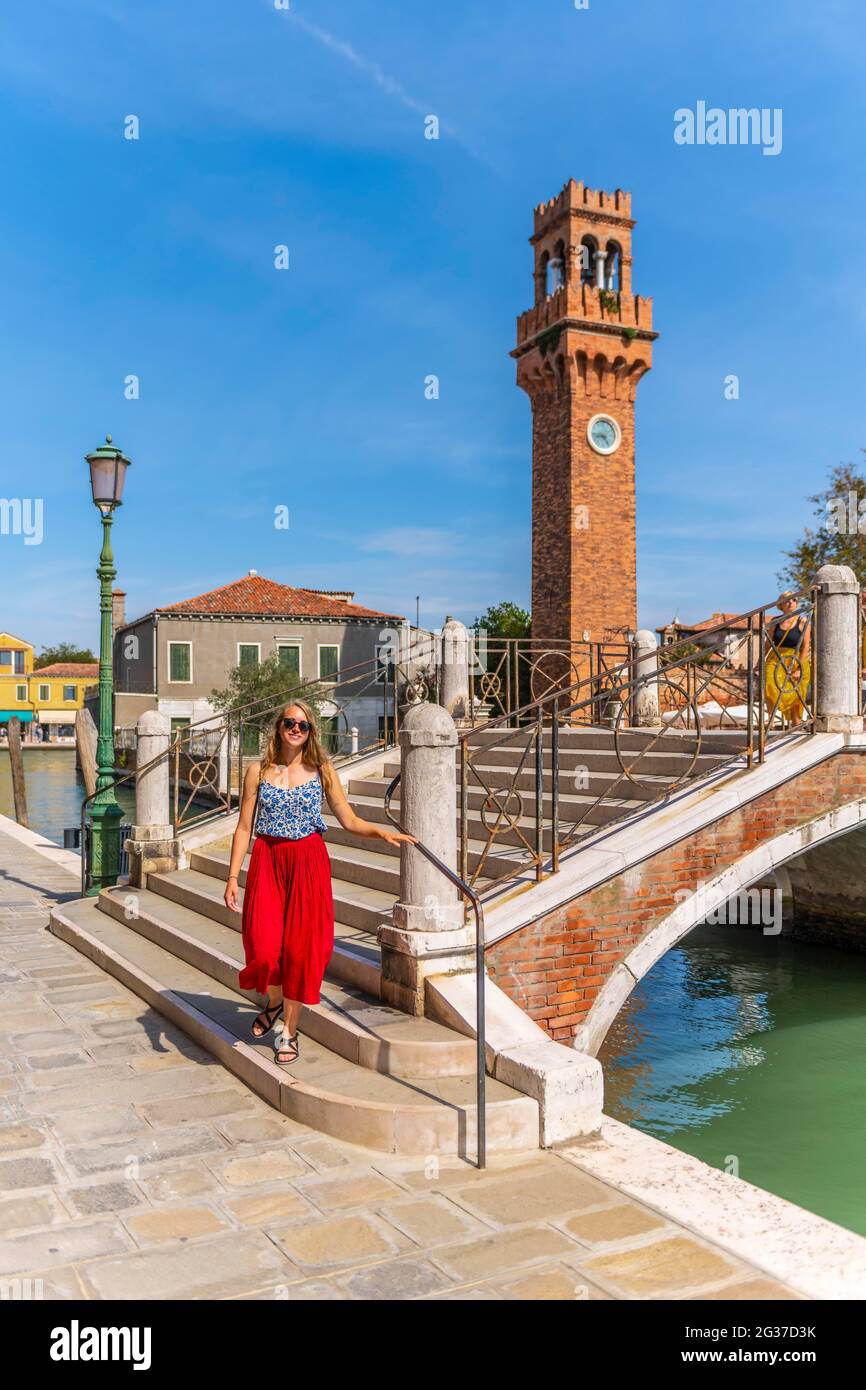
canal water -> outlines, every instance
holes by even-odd
[[[719,1168],[866,1236],[866,956],[770,936],[755,928],[704,925],[661,959],[635,990],[612,1027],[599,1054],[605,1073],[607,1113]]]
[[[76,770],[74,749],[68,746],[55,749],[24,750],[24,768],[30,829],[62,846],[64,828],[80,826],[81,803],[86,795],[84,780]],[[0,814],[15,819],[9,753],[3,748],[0,752]],[[134,783],[117,789],[117,797],[129,823],[134,806]]]

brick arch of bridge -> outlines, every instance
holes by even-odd
[[[733,809],[717,820],[672,843],[493,944],[486,951],[489,976],[554,1038],[594,1055],[628,995],[659,958],[711,912],[737,892],[817,846],[866,824],[866,757],[860,750],[845,749]]]

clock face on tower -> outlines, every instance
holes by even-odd
[[[587,435],[588,441],[595,452],[604,455],[613,454],[619,448],[621,441],[621,433],[619,425],[612,417],[604,414],[598,414],[590,420],[587,429]]]

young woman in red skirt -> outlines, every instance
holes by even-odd
[[[239,987],[267,995],[267,1004],[251,1024],[254,1038],[265,1037],[282,1010],[282,1027],[275,1044],[275,1058],[280,1064],[292,1064],[299,1055],[298,1021],[302,1004],[319,1004],[322,980],[334,947],[334,924],[330,861],[322,837],[327,829],[321,815],[324,796],[340,825],[352,834],[393,844],[414,843],[413,837],[359,818],[350,807],[338,777],[321,744],[313,711],[304,701],[294,701],[278,713],[264,757],[246,770],[238,825],[233,838],[225,902],[231,910],[238,911],[238,875],[249,845],[256,806],[255,842],[248,867],[242,917],[242,937],[246,965],[239,973]]]

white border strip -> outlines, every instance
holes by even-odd
[[[738,1177],[725,1173],[642,1132],[605,1116],[599,1136],[587,1141],[557,1149],[577,1166],[680,1224],[811,1299],[855,1300],[866,1297],[866,1239]]]

